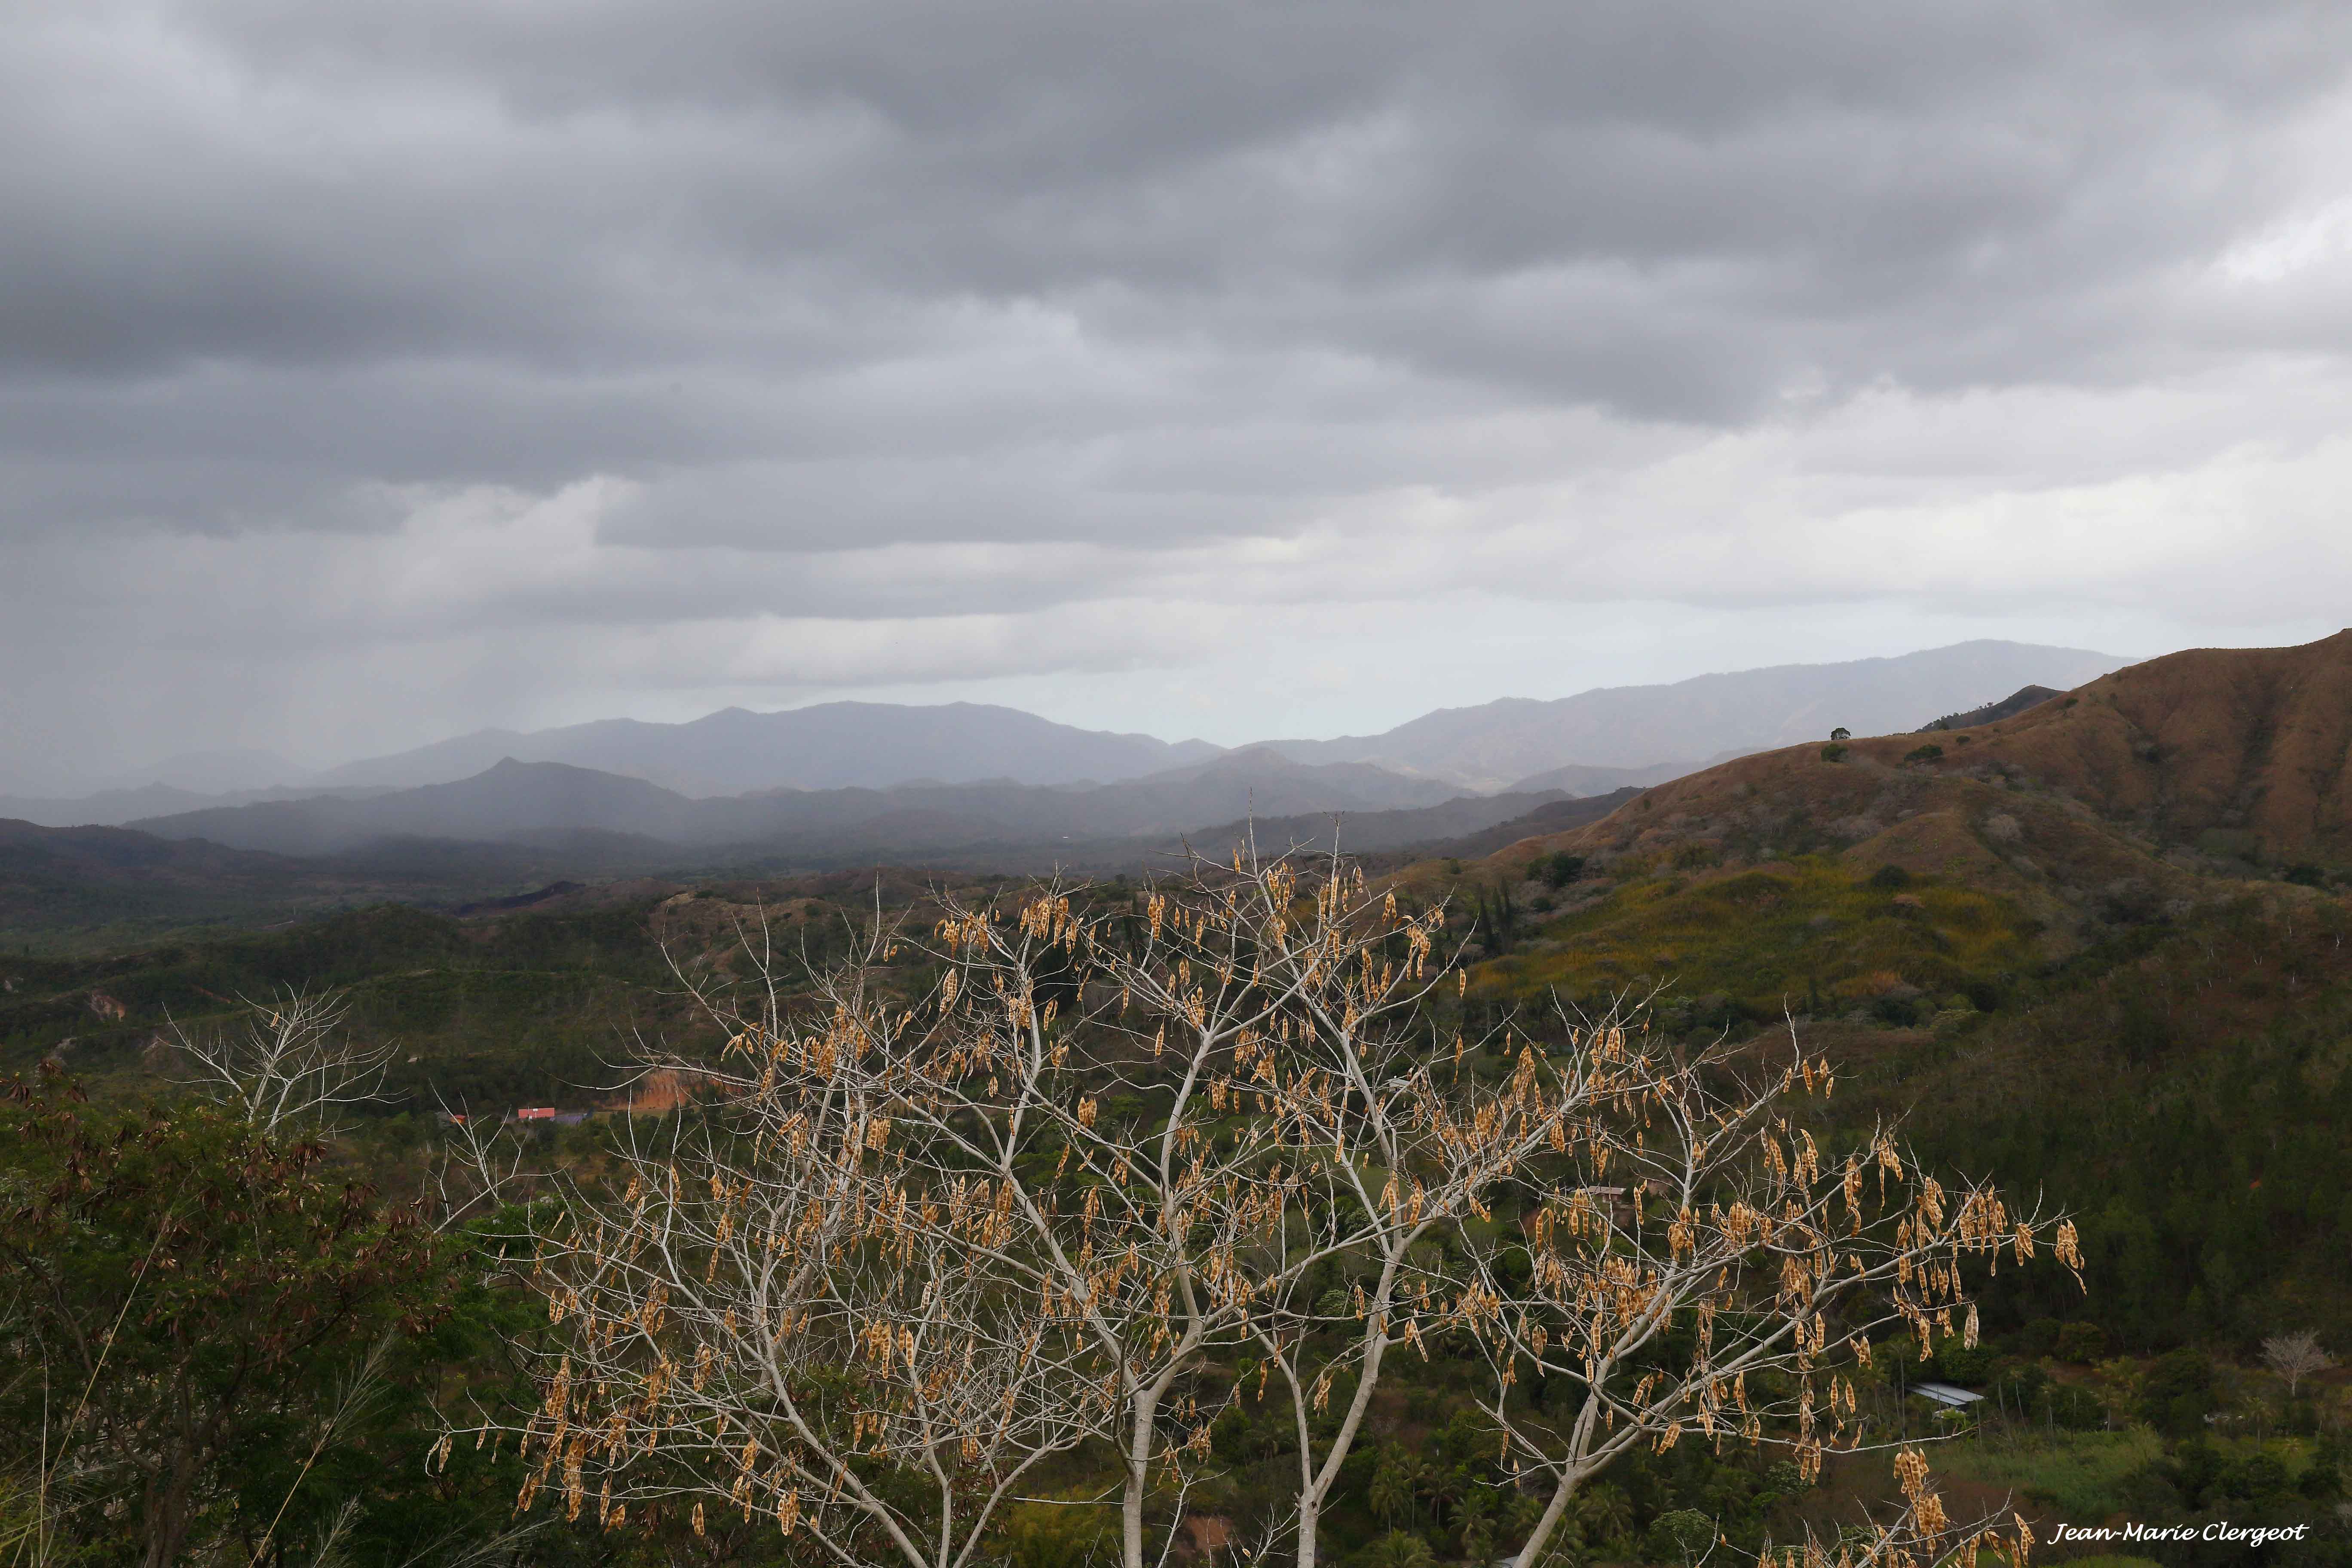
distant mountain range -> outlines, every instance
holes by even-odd
[[[562,763],[505,759],[467,780],[383,793],[267,802],[167,815],[131,825],[151,835],[291,856],[341,855],[389,839],[433,839],[495,843],[545,843],[554,835],[599,834],[646,841],[646,857],[659,858],[658,846],[761,858],[855,854],[898,857],[963,845],[1103,840],[1181,831],[1244,818],[1434,807],[1458,795],[1453,785],[1359,764],[1306,765],[1257,748],[1117,784],[1049,786],[1003,781],[757,793],[699,800],[639,779]],[[1553,797],[1538,794],[1470,811],[1445,831],[1470,831]]]
[[[1981,640],[1898,657],[1826,664],[1781,666],[1695,678],[1672,684],[1601,689],[1551,701],[1507,699],[1469,708],[1440,710],[1378,735],[1269,742],[1286,755],[1306,763],[1356,762],[1401,768],[1484,789],[1539,787],[1569,764],[1628,772],[1590,794],[1628,784],[1648,784],[1689,773],[1714,760],[1820,739],[1841,726],[1860,736],[1909,731],[1920,723],[1919,714],[1967,710],[2030,683],[2071,689],[2134,661],[2085,650]]]
[[[965,703],[928,706],[836,702],[763,714],[735,707],[677,725],[615,719],[530,733],[490,729],[404,752],[348,763],[317,776],[320,784],[408,787],[467,778],[505,759],[561,763],[640,778],[692,797],[723,796],[772,789],[885,788],[921,781],[954,784],[999,779],[1024,784],[1118,782],[1208,759],[1223,750],[1201,740],[1171,743],[1148,735],[1087,731],[1006,707]]]
[[[736,708],[676,725],[618,719],[530,733],[492,729],[311,774],[265,752],[195,753],[125,778],[120,787],[75,797],[0,797],[0,816],[51,826],[111,824],[200,814],[299,798],[336,801],[306,815],[323,837],[340,842],[348,824],[392,820],[422,803],[358,813],[367,796],[472,780],[503,762],[551,763],[641,781],[685,800],[720,800],[772,792],[896,791],[925,787],[1112,785],[1174,773],[1232,753],[1208,742],[1082,730],[1010,708],[967,703],[925,706],[839,702],[764,714]],[[1378,735],[1271,742],[1260,749],[1312,767],[1343,764],[1414,777],[1442,792],[1597,795],[1665,782],[1721,760],[1850,728],[1857,736],[1909,730],[1923,713],[1962,712],[2027,684],[2069,688],[2129,662],[2105,654],[2001,642],[1975,642],[1898,658],[1770,668],[1662,685],[1599,689],[1552,701],[1515,699],[1433,712]],[[1434,803],[1359,780],[1317,807],[1390,809]],[[695,823],[799,821],[831,809],[807,802],[780,816],[742,806],[703,814]],[[668,821],[676,806],[642,804],[664,840],[703,833]],[[892,806],[968,816],[971,803],[944,797]],[[836,819],[861,820],[871,812],[843,804]]]

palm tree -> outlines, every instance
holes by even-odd
[[[1486,1488],[1472,1485],[1465,1489],[1454,1504],[1454,1523],[1459,1535],[1465,1555],[1475,1564],[1482,1564],[1490,1558],[1497,1534],[1494,1497]]]
[[[1418,1484],[1419,1494],[1433,1503],[1433,1519],[1442,1521],[1452,1520],[1454,1507],[1466,1492],[1476,1489],[1465,1467],[1457,1466],[1445,1468],[1429,1468]]]
[[[1431,1548],[1420,1536],[1401,1531],[1391,1531],[1371,1547],[1369,1561],[1372,1568],[1433,1568],[1434,1559]]]
[[[1412,1519],[1417,1496],[1429,1476],[1427,1464],[1409,1453],[1392,1450],[1383,1456],[1377,1468],[1370,1490],[1370,1504],[1382,1515],[1384,1521],[1393,1524],[1396,1513],[1403,1510]]]
[[[1578,1521],[1586,1538],[1597,1543],[1617,1542],[1630,1534],[1633,1524],[1631,1502],[1622,1489],[1601,1482],[1580,1494],[1574,1501]]]

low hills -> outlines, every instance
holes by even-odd
[[[2294,899],[2352,866],[2352,632],[2294,649],[2190,650],[2117,671],[1987,724],[1787,748],[1743,758],[1642,792],[1597,823],[1523,837],[1467,871],[1483,885],[1518,887],[1569,860],[1612,883],[1571,882],[1536,952],[1517,955],[1494,982],[1511,993],[1670,975],[1768,1007],[1790,995],[1943,994],[2063,958],[2124,927],[2164,921],[2242,895],[2251,882]],[[1406,880],[1435,884],[1441,873],[1423,865]],[[1881,877],[1874,892],[1852,891],[1863,876]]]
[[[1837,847],[1849,855],[1921,862],[1918,869],[2013,867],[2022,837],[1944,817],[1970,805],[2004,814],[2053,812],[2074,822],[2095,821],[2120,853],[2153,858],[2192,869],[2227,869],[2228,863],[2352,865],[2352,630],[2294,649],[2194,649],[2130,667],[1990,723],[1777,750],[1674,780],[1557,845],[1534,839],[1506,852],[1525,857],[1559,848],[1618,854],[1701,842],[1751,855]]]

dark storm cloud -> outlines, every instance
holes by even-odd
[[[600,632],[630,627],[649,683],[688,683],[696,658],[735,659],[747,679],[906,679],[928,668],[919,622],[1076,607],[1155,647],[1206,622],[1189,609],[1151,628],[1134,605],[1406,596],[1437,584],[1599,593],[1542,539],[1646,592],[1746,602],[1878,591],[1818,562],[1781,539],[1819,510],[1953,503],[2007,486],[2110,483],[2259,442],[2319,441],[2278,365],[2328,380],[2352,346],[2352,298],[2329,262],[2352,242],[2332,137],[2343,132],[2352,12],[2336,5],[1450,5],[535,4],[79,0],[9,10],[0,43],[0,574],[14,578],[12,647],[68,648],[99,622],[138,625],[140,642],[269,656],[333,639],[553,637],[528,659],[564,667]],[[1118,666],[1134,649],[1005,625],[985,634],[990,670]],[[824,636],[740,630],[759,619],[826,622]],[[2133,402],[2135,438],[2090,410]],[[174,598],[185,582],[211,584],[216,611]]]
[[[1139,342],[1196,332],[1397,357],[1431,373],[1672,416],[1732,417],[1797,369],[1928,383],[2095,372],[2147,326],[2153,282],[2276,197],[2264,136],[2340,80],[2350,16],[2335,7],[1323,6],[227,5],[60,7],[16,24],[0,130],[31,158],[11,159],[4,355],[17,369],[120,376],[208,361],[310,365],[487,358],[570,377],[669,365],[806,375],[921,349],[945,303],[1041,300]]]

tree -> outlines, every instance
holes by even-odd
[[[349,1005],[337,994],[289,987],[264,1003],[240,998],[248,1014],[241,1027],[192,1032],[174,1022],[171,1028],[181,1051],[194,1064],[198,1075],[186,1085],[268,1134],[299,1130],[330,1136],[343,1108],[377,1099],[394,1051],[390,1045],[360,1046],[345,1033]]]
[[[446,1309],[447,1289],[437,1240],[409,1209],[381,1205],[367,1186],[331,1179],[320,1141],[274,1138],[237,1116],[206,1106],[99,1111],[55,1068],[37,1079],[0,1081],[0,1337],[25,1352],[0,1390],[8,1407],[5,1442],[35,1479],[38,1561],[64,1543],[118,1541],[128,1526],[147,1568],[177,1563],[200,1541],[236,1538],[242,1560],[259,1560],[324,1452],[347,1438],[367,1395],[366,1352],[393,1336],[420,1332]]]
[[[1408,915],[1393,895],[1370,892],[1359,868],[1334,857],[1307,865],[1238,855],[1230,875],[1202,864],[1159,906],[1167,941],[1116,961],[1111,971],[1155,1033],[1184,1040],[1189,1073],[1206,1087],[1192,1104],[1198,1141],[1221,1119],[1241,1118],[1235,1147],[1253,1151],[1239,1180],[1221,1183],[1202,1194],[1238,1244],[1200,1264],[1229,1279],[1257,1361],[1256,1399],[1276,1375],[1291,1420],[1298,1472],[1293,1494],[1295,1559],[1304,1568],[1318,1562],[1320,1521],[1381,1384],[1391,1352],[1429,1355],[1427,1340],[1452,1321],[1443,1248],[1515,1167],[1565,1138],[1565,1109],[1530,1106],[1520,1077],[1493,1085],[1464,1068],[1474,1043],[1456,1030],[1450,1055],[1438,1042],[1433,1009],[1462,994],[1462,975],[1432,963],[1443,908]],[[1507,1035],[1475,1042],[1508,1051]]]
[[[1393,1524],[1398,1514],[1412,1516],[1420,1486],[1427,1468],[1411,1454],[1393,1450],[1381,1456],[1370,1486],[1369,1499],[1374,1510],[1381,1514],[1384,1521]]]
[[[666,1505],[699,1537],[718,1510],[772,1518],[782,1537],[805,1536],[835,1560],[950,1568],[971,1561],[1018,1480],[1040,1460],[1108,1431],[1102,1371],[1066,1324],[999,1270],[973,1268],[1013,1230],[1016,1188],[968,1170],[943,1189],[922,1184],[932,1172],[893,1142],[893,1116],[946,1061],[929,1047],[971,1036],[937,1027],[943,1006],[919,1026],[872,976],[890,943],[885,936],[824,984],[829,1009],[803,1021],[775,1005],[740,1024],[727,1054],[743,1067],[706,1075],[730,1092],[709,1113],[683,1116],[658,1147],[624,1146],[610,1178],[593,1188],[572,1184],[532,1215],[530,1278],[557,1331],[548,1345],[523,1347],[539,1366],[540,1406],[520,1424],[520,1453],[538,1461],[516,1502],[529,1513],[545,1489],[573,1521],[591,1505],[599,1528],[655,1527]]]
[[[1466,1487],[1454,1504],[1452,1525],[1461,1542],[1464,1555],[1474,1563],[1483,1563],[1489,1559],[1499,1532],[1495,1495],[1489,1489],[1473,1484]]]
[[[1294,1531],[1310,1565],[1321,1512],[1367,1414],[1388,1353],[1437,1327],[1435,1276],[1415,1254],[1557,1131],[1516,1111],[1508,1087],[1443,1086],[1424,1016],[1442,980],[1431,964],[1443,910],[1410,917],[1345,861],[1244,863],[1202,865],[1120,909],[1088,909],[1083,890],[1046,886],[1007,908],[942,903],[928,935],[877,932],[856,962],[818,980],[814,1008],[795,1016],[756,940],[749,994],[702,992],[733,1042],[718,1065],[662,1061],[714,1086],[710,1125],[682,1146],[627,1157],[627,1191],[574,1192],[535,1236],[553,1312],[576,1325],[546,1360],[544,1427],[730,1434],[698,1458],[656,1432],[583,1447],[568,1501],[610,1480],[614,1506],[721,1486],[716,1458],[750,1443],[815,1457],[813,1474],[779,1468],[725,1489],[788,1500],[816,1484],[914,1565],[960,1562],[1017,1475],[1045,1455],[1094,1438],[1118,1457],[1121,1563],[1144,1564],[1148,1503],[1181,1490],[1207,1454],[1211,1422],[1241,1390],[1207,1375],[1215,1358],[1254,1350],[1258,1396],[1277,1374],[1300,1440]],[[991,1411],[944,1409],[929,1367],[877,1365],[827,1388],[837,1435],[809,1417],[819,1374],[865,1321],[917,1292],[963,1315],[914,1342],[1003,1368],[1021,1419],[1000,1432]],[[695,1426],[663,1406],[688,1396],[657,1369],[707,1359]],[[860,1461],[922,1476],[923,1507],[908,1512],[908,1489],[859,1484]],[[983,1456],[956,1480],[940,1454]],[[796,1239],[781,1274],[774,1236]],[[546,1431],[525,1434],[549,1467]]]
[[[1835,728],[1831,731],[1830,740],[1834,742],[1843,742],[1851,739],[1851,732],[1849,729],[1842,726]]]
[[[1579,1492],[1574,1504],[1577,1524],[1585,1536],[1603,1545],[1617,1542],[1631,1534],[1633,1519],[1630,1500],[1620,1487],[1602,1481]]]
[[[2072,1222],[2011,1212],[1995,1188],[1978,1183],[1949,1191],[1880,1129],[1840,1163],[1824,1157],[1805,1123],[1811,1104],[1833,1093],[1834,1074],[1793,1045],[1790,1065],[1771,1071],[1725,1045],[1684,1055],[1639,1026],[1612,1016],[1566,1021],[1570,1047],[1554,1056],[1527,1047],[1529,1098],[1573,1105],[1572,1135],[1560,1157],[1523,1166],[1515,1180],[1520,1226],[1484,1249],[1464,1304],[1496,1373],[1486,1407],[1513,1458],[1550,1479],[1553,1496],[1522,1552],[1535,1560],[1586,1482],[1637,1447],[1663,1453],[1685,1439],[1782,1447],[1811,1481],[1826,1450],[1862,1442],[1853,1368],[1872,1363],[1872,1338],[1892,1330],[1914,1337],[1923,1360],[1940,1338],[1975,1344],[1977,1312],[1966,1295],[1965,1265],[1996,1269],[2004,1248],[2021,1265],[2044,1244],[2080,1278],[2079,1247]],[[1906,1509],[1875,1535],[1866,1557],[1892,1554],[1950,1534],[1950,1523],[1913,1450],[1905,1450]],[[1515,1392],[1525,1374],[1547,1379],[1554,1393],[1540,1410]]]
[[[2331,1368],[2336,1362],[2321,1349],[2316,1335],[2309,1331],[2266,1338],[2262,1347],[2264,1363],[2287,1383],[2290,1400],[2297,1395],[2300,1381]]]
[[[796,997],[755,931],[742,984],[696,986],[730,1040],[718,1059],[650,1058],[710,1091],[656,1147],[624,1151],[606,1182],[572,1188],[535,1224],[530,1251],[558,1336],[540,1354],[541,1413],[520,1425],[539,1479],[612,1529],[667,1506],[765,1510],[835,1552],[945,1568],[970,1561],[1020,1478],[1052,1455],[1099,1443],[1114,1464],[1121,1568],[1146,1568],[1153,1508],[1171,1529],[1223,1409],[1276,1397],[1297,1438],[1288,1526],[1300,1568],[1318,1563],[1320,1519],[1394,1353],[1486,1348],[1498,1376],[1488,1411],[1499,1447],[1555,1482],[1525,1550],[1540,1558],[1582,1482],[1639,1442],[1671,1445],[1695,1418],[1718,1436],[1769,1419],[1804,1465],[1851,1425],[1851,1384],[1815,1387],[1850,1251],[1869,1290],[1895,1289],[1901,1321],[1954,1310],[1958,1273],[1937,1248],[2032,1247],[2038,1221],[2011,1233],[1997,1196],[1971,1187],[1946,1225],[1946,1195],[1882,1139],[1869,1152],[1899,1194],[1864,1239],[1825,1243],[1832,1198],[1863,1180],[1825,1178],[1811,1138],[1773,1121],[1799,1080],[1826,1095],[1829,1079],[1810,1061],[1748,1089],[1727,1053],[1676,1058],[1631,1020],[1471,1037],[1459,1026],[1465,978],[1435,959],[1444,910],[1410,910],[1339,857],[1255,858],[1246,849],[1128,896],[1049,883],[987,905],[939,899],[922,931],[876,924],[863,950]],[[1535,1412],[1511,1390],[1528,1367],[1582,1394]],[[1662,1362],[1676,1327],[1696,1328],[1697,1356]],[[1413,1482],[1402,1477],[1384,1510],[1410,1510]],[[1906,1520],[1945,1523],[1928,1493]]]
[[[1660,1515],[1650,1529],[1654,1554],[1663,1560],[1676,1560],[1686,1565],[1704,1558],[1715,1542],[1718,1532],[1715,1521],[1706,1514],[1691,1509],[1678,1509]]]
[[[1367,1559],[1373,1568],[1433,1568],[1434,1557],[1427,1542],[1421,1536],[1402,1531],[1391,1531],[1370,1547]]]

